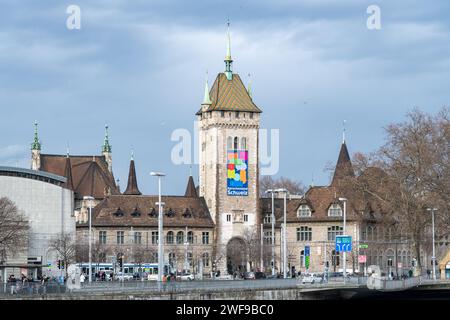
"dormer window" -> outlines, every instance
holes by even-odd
[[[114,216],[120,216],[120,217],[124,216],[124,213],[120,208],[119,206],[115,212],[114,211]]]
[[[186,209],[183,214],[183,217],[188,218],[192,217],[192,214],[190,210],[188,209],[190,208],[186,208]]]
[[[297,212],[297,217],[311,217],[311,210],[309,206],[307,205],[300,205]]]
[[[333,217],[338,217],[342,216],[342,210],[339,204],[335,203],[331,205],[328,210],[328,216]]]
[[[137,207],[136,206],[131,214],[131,216],[135,217],[139,217],[141,214],[139,211]]]
[[[153,207],[149,214],[150,217],[156,217],[157,214],[156,213],[155,207],[154,209]]]
[[[170,208],[168,212],[165,214],[169,217],[171,217],[175,216],[175,212]]]

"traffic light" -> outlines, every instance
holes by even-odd
[[[61,269],[61,260],[59,260],[58,259],[57,264],[58,269]]]
[[[65,265],[64,260],[59,260],[61,261],[60,266],[61,264],[61,269],[64,269],[65,267]]]
[[[326,261],[326,268],[329,268],[329,261]]]

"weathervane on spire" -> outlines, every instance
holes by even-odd
[[[342,142],[344,145],[345,141],[345,133],[346,129],[345,124],[346,126],[346,120],[343,120],[343,142]]]
[[[105,128],[105,134],[104,145],[102,147],[102,152],[105,153],[111,153],[111,150],[112,148],[109,142],[108,126],[106,123]]]
[[[229,17],[227,20],[227,51],[225,59],[225,64],[226,68],[225,70],[225,74],[228,80],[232,80],[232,63],[233,61],[231,57],[231,43],[230,30],[230,26]]]
[[[35,119],[34,126],[35,126],[34,135],[34,141],[33,141],[31,149],[34,150],[41,150],[41,144],[38,137],[38,123]]]

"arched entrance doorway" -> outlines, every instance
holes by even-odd
[[[227,247],[227,270],[229,274],[234,274],[234,272],[242,273],[247,271],[247,252],[245,243],[243,239],[236,237],[229,240]]]

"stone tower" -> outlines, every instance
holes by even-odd
[[[225,60],[225,71],[218,74],[210,91],[206,82],[204,99],[200,109],[197,113],[199,124],[199,158],[200,162],[199,175],[199,195],[204,197],[216,226],[214,234],[215,249],[213,262],[222,273],[230,269],[230,264],[241,269],[247,267],[243,240],[248,232],[258,232],[259,220],[258,213],[258,142],[258,134],[261,110],[253,102],[239,75],[232,72],[232,64],[229,28],[227,38],[227,54]],[[243,252],[242,256],[232,258],[230,251]]]
[[[105,134],[104,143],[102,147],[102,153],[108,165],[108,169],[112,174],[112,147],[109,142],[109,136],[108,129],[108,125],[105,125]]]
[[[34,126],[35,126],[34,135],[34,140],[32,144],[31,145],[31,154],[32,158],[31,163],[31,169],[34,170],[40,170],[41,166],[41,143],[38,137],[38,125],[37,121],[35,121]]]

